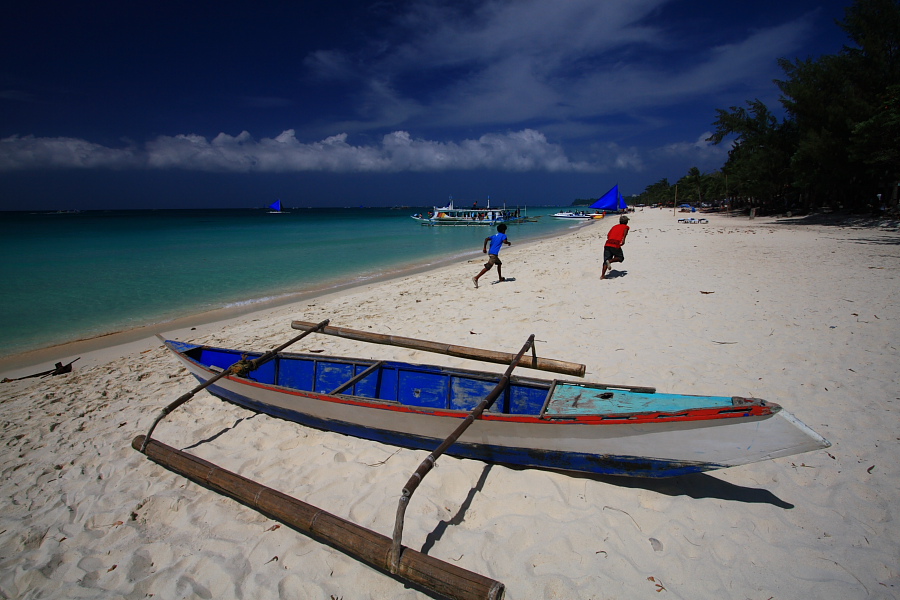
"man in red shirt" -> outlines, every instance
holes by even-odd
[[[611,263],[620,262],[624,262],[624,255],[622,250],[629,228],[627,224],[629,220],[628,217],[623,215],[619,220],[619,224],[613,226],[609,231],[607,235],[607,240],[604,249],[604,261],[601,276],[601,280],[606,278],[607,271],[611,268]]]

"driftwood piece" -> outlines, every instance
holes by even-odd
[[[69,373],[72,371],[72,364],[81,358],[79,357],[64,365],[60,362],[56,362],[54,368],[37,373],[16,378],[5,378],[1,381],[4,383],[39,377],[54,376]]]
[[[132,442],[132,448],[143,452],[153,461],[212,490],[232,498],[295,529],[326,543],[350,556],[389,574],[392,539],[324,511],[318,508],[155,440],[150,440],[145,444],[145,436],[139,434]],[[396,577],[440,596],[456,600],[501,600],[505,590],[504,584],[403,546]]]
[[[419,350],[486,362],[508,365],[516,355],[509,353],[475,348],[417,339],[362,331],[341,327],[328,326],[321,329],[320,333],[354,340]],[[524,356],[518,361],[517,366],[581,377],[585,374],[586,366],[582,364],[533,356]],[[291,328],[299,330],[308,330],[317,324],[301,321],[292,321]]]

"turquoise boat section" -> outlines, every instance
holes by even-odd
[[[617,389],[597,389],[574,384],[557,383],[545,411],[545,416],[568,416],[656,412],[673,413],[693,409],[733,406],[732,397],[714,396],[697,396],[659,393],[646,393]]]

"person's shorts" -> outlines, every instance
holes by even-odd
[[[491,268],[493,265],[502,266],[502,262],[500,261],[499,256],[494,254],[490,254],[487,263],[483,266],[486,268]]]
[[[610,259],[614,258],[618,258],[618,262],[624,261],[624,255],[621,247],[616,247],[604,246],[604,261],[612,260]]]

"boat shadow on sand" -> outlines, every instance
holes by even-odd
[[[726,482],[704,473],[700,473],[659,479],[596,475],[581,473],[554,471],[550,469],[537,469],[505,465],[509,469],[525,472],[533,470],[558,472],[574,478],[588,479],[598,482],[620,487],[642,489],[669,496],[687,496],[694,499],[709,498],[748,503],[764,503],[785,509],[793,509],[794,505],[782,500],[769,491],[764,489],[741,486]],[[443,536],[449,527],[462,524],[467,512],[478,493],[482,492],[494,465],[485,464],[477,483],[472,487],[456,513],[449,519],[440,521],[428,535],[420,551],[427,554]]]
[[[685,496],[695,499],[708,498],[747,503],[769,504],[784,509],[793,509],[795,505],[781,499],[766,489],[746,487],[727,482],[705,473],[697,473],[657,479],[609,475],[604,475],[512,465],[502,465],[509,469],[522,472],[533,471],[542,471],[560,473],[572,478],[586,479],[623,488],[642,489],[669,496]],[[421,552],[425,553],[440,539],[448,526],[457,525],[463,522],[467,510],[477,493],[482,491],[493,465],[486,463],[476,484],[472,487],[455,515],[448,520],[442,520],[428,537]],[[238,426],[242,421],[258,417],[259,412],[247,417],[241,417],[230,426],[224,428],[210,437],[196,442],[183,449],[189,450],[210,442]]]
[[[573,478],[587,479],[623,488],[642,489],[669,496],[687,496],[694,499],[708,498],[747,503],[763,503],[786,509],[791,509],[795,506],[781,499],[767,489],[745,487],[724,481],[705,473],[698,473],[662,478],[645,478],[609,475],[598,475],[586,473],[556,471]],[[508,468],[525,471],[524,467],[509,466]],[[551,469],[536,469],[551,471]]]
[[[232,425],[224,427],[216,433],[204,439],[195,442],[182,448],[182,450],[190,450],[212,442],[223,435],[237,428],[238,425],[245,420],[253,419],[260,416],[263,413],[254,413],[246,417],[239,417]]]
[[[485,464],[481,474],[476,484],[472,487],[455,515],[448,520],[441,520],[436,526],[433,531],[426,536],[426,539],[420,551],[427,554],[435,544],[439,541],[450,526],[457,526],[463,523],[466,513],[470,507],[476,495],[482,491],[487,481],[490,472],[493,466],[492,464]]]

